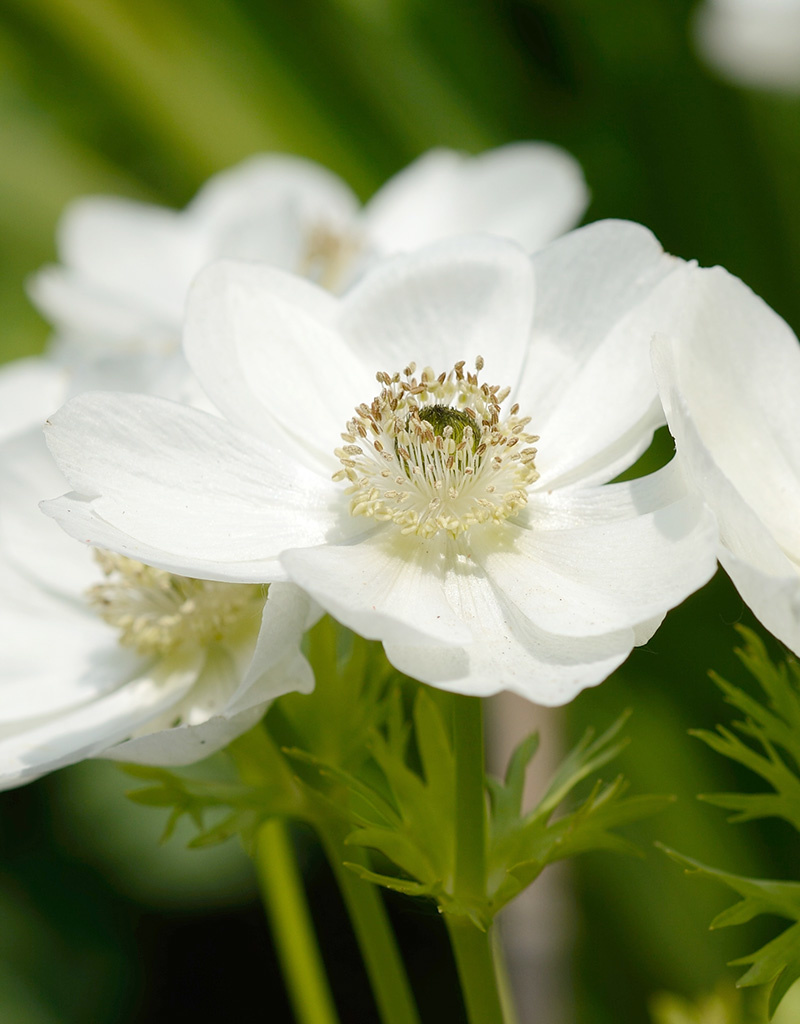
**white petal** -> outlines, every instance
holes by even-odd
[[[89,551],[70,538],[41,512],[38,505],[44,496],[64,489],[66,482],[48,451],[41,428],[20,435],[0,446],[0,542],[5,556],[24,574],[51,592],[72,599],[82,595],[86,589],[98,580],[100,573]]]
[[[94,755],[124,738],[144,722],[181,698],[197,677],[198,664],[183,657],[160,661],[150,673],[127,683],[100,699],[91,701],[67,714],[53,716],[28,728],[0,736],[0,788],[9,788],[32,780],[45,773]]]
[[[724,473],[705,444],[684,398],[677,390],[673,370],[673,344],[666,339],[657,339],[654,345],[654,363],[664,396],[671,430],[676,439],[678,454],[688,477],[713,511],[718,523],[720,538],[719,557],[743,598],[763,624],[796,653],[800,653],[800,577],[797,564],[787,557],[763,521]]]
[[[797,403],[800,392],[800,350],[797,339],[786,323],[740,281],[721,268],[695,271],[671,282],[673,321],[664,326],[663,333],[677,339],[673,345],[661,343],[659,373],[663,391],[667,378],[684,400],[701,439],[720,469],[765,522],[782,547],[800,561],[800,522],[794,511],[800,506],[800,434],[798,430]]]
[[[186,225],[181,214],[160,207],[115,197],[92,197],[75,201],[67,209],[59,226],[59,250],[63,263],[100,292],[135,299],[154,314],[179,324],[182,316],[185,295],[192,278],[206,258],[201,241]]]
[[[299,271],[309,234],[315,229],[346,230],[353,224],[359,205],[356,197],[343,181],[322,166],[298,157],[280,154],[254,156],[210,179],[187,208],[186,215],[209,237],[209,250],[215,255],[262,261],[295,272]]]
[[[225,261],[212,265],[199,276],[189,299],[185,337],[185,353],[200,383],[212,401],[230,420],[256,433],[274,436],[276,420],[295,444],[289,449],[303,458],[303,449],[311,449],[320,464],[334,468],[333,452],[356,404],[371,400],[376,390],[374,374],[366,371],[329,324],[336,312],[336,300],[309,282],[266,266]]]
[[[478,355],[485,357],[486,368],[481,379],[501,387],[515,383],[527,346],[534,301],[533,275],[528,257],[517,246],[499,239],[472,237],[438,243],[416,253],[383,260],[342,298],[338,328],[370,373],[402,371],[413,360],[420,370],[429,365],[437,373],[451,369],[455,362],[463,359],[471,370]],[[358,399],[369,403],[374,391]]]
[[[727,77],[752,87],[794,92],[800,89],[800,5],[790,0],[767,2],[763,0],[707,0],[697,11],[695,27],[698,44],[708,60]]]
[[[74,399],[55,415],[48,431],[50,447],[63,472],[82,496],[100,495],[90,504],[92,513],[133,540],[129,547],[111,546],[137,558],[138,543],[145,549],[160,549],[170,556],[155,563],[190,576],[202,576],[209,562],[224,563],[227,571],[212,578],[253,580],[254,563],[273,560],[285,548],[317,544],[364,528],[349,516],[339,488],[220,419],[161,399],[131,395],[94,393]],[[88,521],[84,513],[78,528],[68,524],[77,503],[72,497],[43,506],[67,531],[90,543],[105,543],[109,538],[91,534],[80,536]]]
[[[93,700],[142,673],[146,661],[128,650],[120,648],[117,633],[92,612],[82,594],[69,598],[47,589],[4,561],[0,561],[0,645],[3,655],[0,665],[0,724],[17,723],[25,719],[59,713]]]
[[[579,164],[563,150],[549,144],[523,142],[511,144],[474,157],[444,149],[431,150],[387,182],[364,209],[368,236],[385,252],[416,248],[441,238],[481,231],[512,239],[530,251],[538,248],[573,226],[581,218],[589,199]]]
[[[314,681],[310,666],[298,649],[309,611],[310,599],[293,585],[271,585],[257,642],[240,651],[217,648],[210,650],[204,671],[191,691],[156,723],[147,722],[141,734],[104,752],[102,756],[137,763],[168,765],[190,764],[221,749],[260,720],[271,701],[282,694],[294,691],[311,692]],[[215,708],[217,712],[209,714],[208,708]],[[177,716],[181,724],[172,724]]]
[[[309,593],[331,614],[356,632],[368,638],[400,643],[418,643],[424,640],[437,643],[455,643],[469,640],[470,633],[448,604],[443,590],[440,566],[442,558],[439,544],[422,542],[418,537],[404,537],[396,530],[380,528],[361,542],[349,545],[335,545],[285,552],[281,560],[291,579]]]
[[[541,629],[558,635],[578,637],[596,636],[633,627],[672,608],[710,579],[716,569],[716,530],[714,521],[697,496],[688,496],[655,511],[625,519],[606,517],[598,500],[591,525],[544,530],[519,528],[511,523],[504,524],[505,545],[493,544],[491,534],[477,534],[472,544],[475,557],[494,584],[521,612]]]
[[[114,352],[169,352],[179,343],[180,315],[175,312],[154,309],[150,303],[128,294],[105,291],[97,287],[91,280],[72,270],[56,266],[46,266],[27,281],[27,291],[33,303],[46,318],[58,328],[54,356],[61,362],[69,364],[79,358]]]
[[[103,750],[94,756],[136,764],[167,766],[179,766],[191,764],[217,752],[255,725],[263,715],[265,707],[255,707],[231,716],[217,715],[198,725],[178,725],[120,742]]]
[[[528,621],[494,589],[479,567],[475,566],[468,572],[451,574],[448,587],[449,598],[476,638],[468,645],[449,647],[385,643],[387,657],[400,671],[442,689],[471,695],[486,696],[505,690],[515,692],[538,704],[553,706],[566,703],[583,689],[600,683],[627,657],[634,644],[634,634],[631,630],[590,638],[566,638],[547,634]]]
[[[307,595],[296,586],[278,583],[270,586],[255,649],[246,672],[226,708],[226,714],[231,715],[256,705],[261,705],[285,693],[297,690],[306,693],[313,689],[314,680],[310,665],[299,653],[301,639],[312,615],[312,603]]]
[[[48,415],[64,401],[69,380],[68,373],[62,368],[36,356],[13,361],[0,369],[0,441],[33,426],[41,426]]]
[[[638,225],[617,221],[602,221],[572,232],[533,257],[537,291],[537,305],[529,354],[521,383],[515,394],[524,415],[532,416],[531,430],[540,435],[538,465],[541,487],[562,486],[580,479],[583,483],[608,481],[648,446],[659,412],[649,356],[649,344],[665,305],[657,286],[684,264],[665,254],[651,233]]]

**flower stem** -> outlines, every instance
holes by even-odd
[[[466,1007],[469,1024],[502,1024],[506,1019],[498,986],[491,931],[482,931],[469,917],[447,914],[445,918],[455,958],[463,996]]]
[[[338,1018],[326,976],[286,823],[274,817],[262,825],[258,832],[254,857],[265,909],[268,917],[288,993],[298,1024],[337,1024]]]
[[[282,818],[272,817],[260,826],[256,836],[253,857],[265,908],[290,1001],[298,1024],[338,1024],[338,1020],[286,822]],[[244,782],[258,785],[269,779],[275,782],[281,779],[288,793],[294,788],[288,767],[263,725],[259,724],[232,742],[227,748]]]
[[[349,914],[383,1024],[419,1024],[419,1016],[400,953],[379,891],[375,885],[361,879],[343,864],[344,852],[341,830],[333,824],[320,830],[324,846]],[[355,861],[364,856],[356,847],[347,851],[349,860]]]
[[[478,906],[486,900],[486,861],[487,827],[482,706],[479,698],[460,695],[452,695],[454,745],[456,768],[456,835],[454,893],[463,902],[475,901]],[[499,984],[491,930],[483,930],[469,915],[445,914],[470,1024],[502,1024],[505,1018]]]
[[[452,699],[455,758],[456,764],[456,836],[454,889],[460,898],[483,900],[486,894],[486,805],[482,708],[480,698],[455,694]]]

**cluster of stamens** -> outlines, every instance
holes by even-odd
[[[106,578],[89,589],[87,597],[104,621],[120,630],[120,642],[145,656],[166,655],[180,648],[203,646],[223,639],[249,620],[259,622],[266,595],[266,587],[257,585],[211,582],[175,575],[112,552],[98,549],[94,554]]]
[[[335,228],[326,223],[322,222],[311,226],[307,233],[302,251],[296,268],[299,275],[310,279],[329,291],[336,291],[341,288],[355,259],[362,248],[361,239],[353,232]]]
[[[383,389],[370,405],[359,405],[342,436],[345,444],[335,452],[342,465],[333,480],[348,481],[352,513],[398,524],[402,533],[431,537],[442,531],[455,537],[479,523],[500,522],[517,513],[527,502],[527,487],[538,478],[535,462],[537,436],[525,432],[531,418],[518,416],[518,404],[511,407],[506,418],[501,420],[501,406],[511,390],[478,382],[484,359],[478,356],[475,373],[464,370],[464,361],[457,362],[449,372],[436,375],[431,368],[424,368],[417,379],[413,362],[401,373],[380,372],[375,376]]]

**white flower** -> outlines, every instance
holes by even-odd
[[[0,367],[0,442],[31,427],[42,424],[48,415],[60,406],[68,396],[69,375],[64,369],[39,356],[19,359]]]
[[[660,288],[683,264],[664,254],[646,229],[620,222],[601,222],[567,236],[532,259],[511,243],[485,237],[440,243],[417,253],[386,260],[341,298],[271,267],[223,262],[204,271],[189,302],[186,357],[224,419],[149,397],[89,394],[67,405],[52,420],[50,446],[76,493],[47,504],[49,510],[73,536],[190,576],[246,582],[292,579],[342,622],[367,637],[383,640],[388,657],[401,671],[440,687],[477,695],[511,689],[543,704],[559,704],[602,679],[651,634],[664,613],[707,579],[715,568],[713,523],[698,498],[687,496],[676,467],[628,483],[607,484],[645,450],[662,416],[649,363],[649,342],[661,314]]]
[[[332,173],[309,161],[285,155],[257,156],[212,178],[183,212],[117,198],[92,197],[73,202],[60,223],[58,245],[62,266],[44,268],[31,282],[31,295],[41,311],[55,324],[69,356],[73,349],[169,351],[178,345],[187,291],[196,273],[215,258],[232,257],[262,261],[306,276],[339,291],[376,254],[416,248],[435,239],[479,230],[514,238],[529,249],[538,248],[576,224],[587,205],[587,191],[578,165],[566,152],[545,143],[515,143],[473,158],[446,149],[431,151],[389,181],[362,210],[350,189]]]
[[[309,691],[313,684],[310,668],[298,650],[302,630],[310,624],[308,599],[293,585],[264,586],[211,583],[181,578],[108,552],[90,550],[71,539],[35,509],[40,496],[64,485],[38,430],[18,434],[0,446],[0,650],[0,789],[21,784],[59,767],[96,755],[140,763],[183,764],[208,756],[257,722],[272,698],[293,689]]]
[[[698,45],[709,62],[727,77],[748,86],[777,90],[796,91],[800,88],[800,0],[706,0],[696,15],[695,28]]]
[[[800,350],[797,339],[786,323],[740,281],[718,267],[685,277],[678,275],[667,285],[672,294],[672,317],[664,319],[664,335],[654,342],[654,366],[667,417],[687,477],[712,509],[718,521],[720,537],[719,559],[748,605],[770,631],[800,655],[800,399]]]

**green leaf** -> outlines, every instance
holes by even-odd
[[[774,915],[794,922],[774,939],[750,955],[732,961],[731,965],[749,965],[749,969],[737,981],[738,986],[771,985],[769,1012],[771,1018],[783,997],[800,974],[800,882],[752,879],[720,871],[661,846],[670,857],[685,868],[687,873],[698,874],[723,884],[741,896],[741,900],[717,916],[711,924],[712,929],[747,923],[759,915]]]
[[[728,702],[746,716],[743,720],[733,722],[731,728],[719,724],[715,731],[696,730],[692,733],[715,751],[747,768],[770,786],[772,791],[760,793],[720,793],[700,796],[701,800],[735,812],[728,821],[741,822],[771,817],[784,819],[800,832],[800,668],[792,657],[782,664],[773,664],[762,641],[750,630],[739,628],[745,646],[736,652],[746,669],[754,676],[762,692],[760,700],[712,673],[712,677]],[[800,883],[793,881],[773,881],[747,878],[716,870],[667,849],[668,853],[688,870],[716,880],[737,892],[743,899],[715,918],[712,929],[746,923],[760,915],[774,915],[794,922],[777,937],[753,953],[732,963],[750,966],[737,984],[744,986],[770,984],[769,1011],[771,1017],[790,987],[800,976]]]
[[[363,865],[352,867],[363,877],[409,894],[434,896],[443,910],[467,916],[485,929],[495,913],[553,861],[591,850],[638,852],[632,844],[614,831],[617,827],[662,809],[671,797],[627,797],[627,784],[620,778],[605,784],[599,779],[583,800],[554,817],[574,788],[618,753],[624,744],[619,738],[627,713],[597,739],[590,730],[557,770],[542,801],[529,815],[522,812],[526,770],[539,745],[535,734],[523,740],[511,756],[504,780],[486,780],[491,805],[486,852],[487,878],[478,896],[473,888],[468,898],[456,890],[456,832],[457,780],[452,738],[443,710],[447,703],[420,686],[416,694],[409,723],[399,689],[387,694],[383,726],[369,735],[369,748],[379,779],[368,781],[362,764],[360,772],[347,772],[301,750],[285,751],[296,762],[314,768],[320,780],[330,780],[347,793],[347,802],[334,795],[353,827],[345,842],[374,851],[397,869],[394,875],[388,870],[376,875]]]
[[[297,807],[293,795],[287,792],[279,779],[271,785],[250,785],[192,778],[180,775],[163,768],[127,764],[120,767],[130,776],[158,784],[127,792],[128,798],[137,804],[160,808],[171,808],[161,840],[165,843],[173,834],[178,822],[186,815],[190,818],[200,834],[189,843],[190,847],[211,846],[239,833],[245,841],[258,822],[271,815],[297,814]],[[205,819],[209,811],[217,811],[227,807],[234,813],[209,829],[205,829]]]

